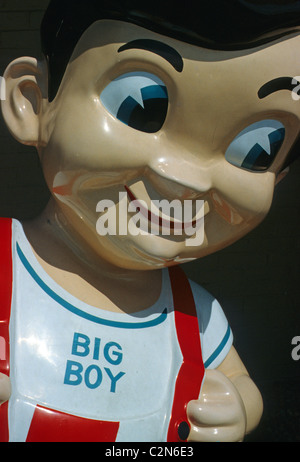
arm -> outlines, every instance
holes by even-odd
[[[191,427],[189,441],[206,441],[227,442],[242,441],[245,435],[257,426],[261,418],[263,406],[261,395],[253,382],[233,346],[228,355],[219,367],[215,370],[207,370],[205,379],[199,400],[190,402],[187,409]]]
[[[218,370],[231,380],[241,396],[245,408],[247,420],[246,433],[249,433],[257,427],[261,418],[263,410],[263,403],[261,395],[258,389],[250,377],[244,365],[234,347],[232,347],[229,353],[221,365],[219,366]]]

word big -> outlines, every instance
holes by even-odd
[[[78,386],[84,383],[86,387],[93,390],[98,388],[102,385],[104,376],[110,380],[110,393],[116,393],[117,382],[125,375],[125,372],[120,372],[115,375],[109,367],[104,367],[100,368],[98,364],[92,364],[85,368],[81,362],[69,360],[67,362],[64,383],[65,385]],[[93,347],[91,347],[91,339],[86,335],[75,332],[72,347],[72,355],[83,358],[88,357],[95,361],[100,361],[101,342],[101,338],[94,338]],[[121,364],[123,360],[122,346],[115,342],[109,342],[104,345],[103,352],[103,357],[109,366],[117,366]]]

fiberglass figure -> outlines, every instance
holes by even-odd
[[[42,25],[43,61],[27,57],[16,59],[5,71],[7,97],[2,106],[4,119],[13,136],[22,143],[36,146],[51,198],[45,211],[33,221],[1,220],[2,294],[0,336],[6,339],[6,361],[1,361],[0,397],[0,440],[10,441],[239,441],[259,424],[263,406],[261,396],[233,346],[233,335],[219,303],[201,287],[188,280],[178,265],[207,255],[230,245],[256,227],[270,210],[276,180],[295,154],[299,132],[300,107],[291,96],[293,76],[298,75],[300,2],[277,2],[235,1],[187,2],[183,10],[181,1],[159,2],[85,0],[81,1],[51,0]],[[156,201],[202,201],[203,239],[190,246],[191,235],[175,233],[175,217],[149,213]],[[165,222],[171,226],[170,236],[159,232],[133,232],[133,208],[125,218],[126,232],[99,233],[99,219],[108,211],[97,206],[104,199],[115,205],[121,221],[125,197],[126,205],[144,203],[135,209],[161,230]]]

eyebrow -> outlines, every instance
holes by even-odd
[[[119,53],[127,50],[134,49],[140,49],[152,52],[160,56],[170,63],[177,72],[182,72],[184,66],[183,59],[179,53],[175,49],[168,45],[162,42],[156,40],[146,39],[139,39],[131,41],[124,45],[120,47],[118,51]]]
[[[258,96],[261,100],[271,94],[281,90],[286,90],[293,91],[296,85],[300,84],[295,78],[291,77],[281,77],[272,80],[268,82],[261,87],[258,92]]]

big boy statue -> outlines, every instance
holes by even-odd
[[[33,221],[2,220],[0,225],[1,271],[0,338],[5,341],[5,360],[0,360],[0,441],[110,441],[131,442],[240,441],[259,424],[263,408],[261,396],[233,346],[233,335],[220,305],[207,291],[186,278],[179,265],[225,248],[256,227],[269,212],[275,184],[297,153],[300,107],[296,94],[300,51],[300,1],[182,1],[51,0],[41,27],[44,60],[26,57],[13,61],[5,70],[6,98],[2,105],[3,117],[12,135],[23,144],[36,146],[51,198],[45,211]],[[181,204],[183,209],[188,202],[193,212],[189,223],[173,211]],[[154,204],[169,205],[170,214]]]

